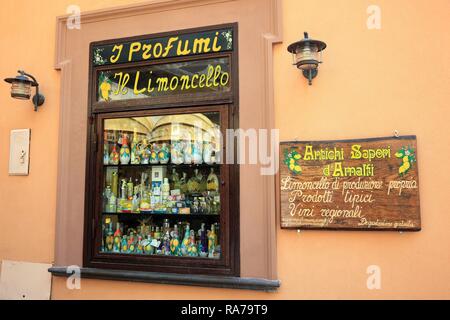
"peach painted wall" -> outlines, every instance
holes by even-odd
[[[358,232],[278,231],[278,271],[282,286],[277,293],[271,293],[91,280],[82,280],[82,291],[67,291],[63,278],[53,278],[53,299],[85,298],[89,299],[110,298],[162,299],[171,298],[259,298],[264,299],[355,298],[450,298],[450,205],[447,200],[450,189],[450,173],[446,164],[450,154],[449,132],[450,68],[449,2],[445,0],[426,1],[390,0],[319,0],[315,1],[285,0],[283,8],[284,43],[274,48],[276,122],[282,140],[303,139],[337,139],[388,136],[397,130],[402,134],[417,134],[423,231],[416,233],[370,233]],[[0,204],[0,259],[52,263],[54,256],[57,145],[58,135],[59,72],[53,70],[55,39],[55,17],[66,13],[67,5],[78,4],[83,11],[139,2],[128,0],[71,0],[20,1],[4,0],[0,12],[0,78],[14,75],[19,66],[36,75],[47,98],[46,105],[37,113],[33,113],[31,103],[13,100],[9,96],[9,86],[0,84]],[[300,38],[304,30],[329,44],[318,77],[310,87],[292,65],[285,46]],[[26,177],[8,177],[9,130],[18,128],[32,128],[30,176]],[[382,274],[382,290],[369,291],[366,286],[368,265],[380,265]],[[382,17],[381,30],[368,30],[366,26],[367,8],[371,4],[380,5]]]

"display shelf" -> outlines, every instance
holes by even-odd
[[[107,165],[103,165],[104,168],[110,168],[108,167],[115,168],[147,168],[162,166],[173,167],[182,169],[185,168],[185,169],[192,168],[196,169],[196,168],[200,169],[201,168],[220,168],[221,164],[213,163],[215,164],[209,164],[205,163],[199,164],[178,164],[168,163],[166,164],[130,164],[122,165],[124,164],[113,165],[109,164]]]
[[[183,218],[218,218],[221,216],[218,214],[183,214],[161,213],[129,213],[115,212],[117,213],[102,212],[103,217],[104,216],[118,216],[121,218],[125,217],[128,218],[137,218],[142,217],[140,218],[151,217],[161,217],[163,218],[172,217],[180,219]]]

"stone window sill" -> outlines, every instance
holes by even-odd
[[[200,286],[205,287],[228,288],[234,289],[253,290],[271,292],[276,291],[280,286],[280,280],[273,280],[253,278],[228,277],[218,276],[160,273],[136,271],[131,271],[91,268],[81,268],[81,278],[109,280],[129,281],[176,285]],[[73,273],[67,271],[67,267],[53,267],[48,270],[52,275],[62,277],[69,277]]]

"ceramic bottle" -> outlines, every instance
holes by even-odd
[[[122,138],[122,145],[120,149],[120,162],[122,165],[126,165],[130,163],[131,158],[130,153],[130,149],[128,145],[128,138],[126,134],[124,134]]]
[[[117,151],[117,147],[114,143],[113,148],[109,157],[109,164],[112,165],[118,165],[119,163],[119,157],[120,157],[118,152]]]

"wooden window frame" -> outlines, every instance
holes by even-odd
[[[235,23],[191,29],[90,43],[88,114],[88,131],[86,165],[85,209],[83,251],[83,267],[93,268],[172,273],[197,274],[228,276],[240,276],[240,258],[239,168],[238,164],[221,164],[221,194],[222,209],[220,214],[221,232],[220,242],[223,247],[220,259],[209,259],[152,255],[148,256],[113,254],[103,254],[97,250],[101,240],[100,199],[103,174],[102,156],[103,136],[103,124],[105,119],[116,118],[188,113],[220,112],[222,135],[226,137],[225,130],[239,128],[238,40],[238,25]],[[165,96],[160,99],[137,99],[104,103],[96,102],[97,92],[97,72],[104,70],[120,69],[159,64],[216,58],[229,57],[231,66],[231,93],[183,95],[182,99],[178,97]],[[232,52],[198,55],[186,57],[162,59],[156,61],[104,66],[94,66],[91,58],[94,46],[122,41],[130,41],[211,30],[221,28],[233,28],[234,44]]]

